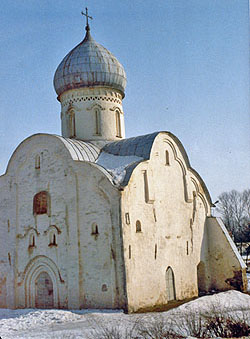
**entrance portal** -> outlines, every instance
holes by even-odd
[[[47,272],[41,272],[38,276],[35,281],[35,307],[43,309],[48,308],[52,308],[54,307],[53,288],[53,284],[51,279]]]

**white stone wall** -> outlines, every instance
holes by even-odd
[[[210,289],[221,291],[231,289],[236,289],[244,291],[247,291],[246,266],[227,230],[220,218],[211,217],[207,218],[206,225],[208,232],[208,242],[210,275],[209,286]]]
[[[72,113],[75,117],[75,138],[83,140],[105,140],[109,141],[114,140],[119,140],[126,137],[125,136],[124,115],[122,105],[122,96],[118,91],[107,88],[98,87],[96,88],[81,88],[67,91],[60,96],[61,108],[61,117],[62,135],[65,137],[71,137],[69,127],[69,117]],[[120,118],[121,136],[117,137],[116,116],[116,111],[118,111]],[[96,134],[96,121],[95,110],[98,110],[100,122],[100,133]]]
[[[166,269],[170,266],[174,272],[176,295],[176,299],[180,300],[196,296],[198,292],[197,279],[197,266],[206,254],[206,244],[203,240],[206,216],[210,214],[210,210],[207,193],[204,192],[204,187],[194,171],[188,168],[186,155],[180,144],[170,134],[160,133],[155,140],[151,153],[150,160],[139,164],[134,171],[128,185],[122,194],[122,217],[127,289],[129,311],[133,311],[160,307],[167,304],[166,283],[165,279]],[[141,222],[142,232],[136,232],[136,220]],[[147,174],[148,182],[145,195],[145,170]],[[169,165],[166,164],[166,151],[168,151],[169,159]],[[125,213],[129,213],[129,224],[127,218]]]
[[[22,143],[14,154],[9,164],[7,174],[0,178],[0,205],[1,209],[0,226],[2,236],[0,246],[0,257],[1,273],[3,291],[0,301],[0,307],[35,307],[35,281],[39,274],[44,271],[48,273],[53,283],[54,307],[65,308],[104,307],[109,308],[122,307],[124,303],[124,289],[122,284],[124,271],[121,257],[119,213],[119,191],[112,186],[105,174],[94,165],[87,163],[73,161],[68,151],[59,138],[48,135],[35,135]],[[33,216],[33,196],[41,191],[47,191],[50,196],[51,203],[49,215],[45,214]],[[95,238],[91,233],[91,226],[93,222],[97,223],[99,230],[99,235]],[[55,232],[57,245],[50,246],[50,232]],[[36,155],[40,155],[40,169],[35,168]],[[30,246],[30,239],[33,234],[35,238],[35,246]],[[4,280],[8,281],[9,288],[7,292],[4,286]],[[12,262],[8,265],[8,253],[10,253]],[[8,219],[11,227],[8,233]]]

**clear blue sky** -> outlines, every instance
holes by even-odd
[[[91,0],[21,0],[2,0],[0,18],[1,49],[0,54],[0,77],[1,81],[0,100],[0,174],[4,173],[9,159],[13,151],[22,140],[30,135],[40,132],[60,134],[60,105],[57,101],[52,82],[55,70],[62,59],[84,36],[85,19],[79,13],[87,6],[94,19],[91,23],[92,37],[112,52],[125,67],[128,80],[124,105],[127,138],[160,130],[171,131],[181,140],[188,154],[191,164],[203,178],[214,201],[221,192],[233,189],[242,190],[250,187],[250,122],[249,99],[249,13],[247,0]]]

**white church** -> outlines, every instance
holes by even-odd
[[[30,136],[19,145],[11,157],[5,174],[0,177],[0,308],[52,308],[75,309],[91,308],[122,309],[128,312],[163,309],[170,302],[192,298],[203,292],[220,291],[231,289],[246,290],[246,268],[223,223],[211,215],[212,202],[205,184],[199,175],[191,166],[184,148],[176,136],[164,131],[126,139],[122,101],[125,93],[126,77],[124,69],[115,56],[92,38],[87,20],[85,39],[65,56],[55,72],[54,85],[61,107],[61,136],[42,133]]]

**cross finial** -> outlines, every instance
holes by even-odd
[[[85,11],[86,11],[85,14],[82,10],[81,13],[83,16],[86,16],[86,28],[85,26],[86,31],[89,31],[90,30],[89,26],[88,19],[94,19],[92,17],[88,15],[88,9],[86,6]]]

